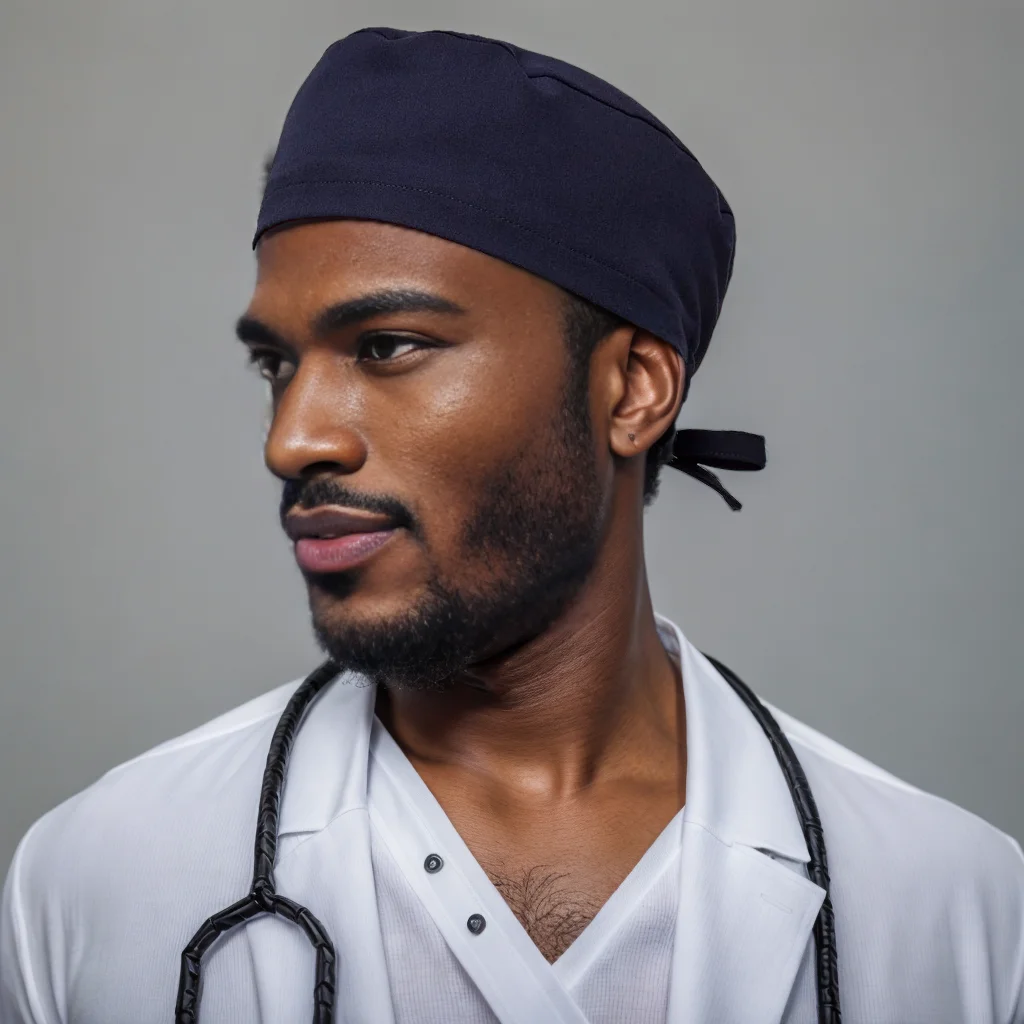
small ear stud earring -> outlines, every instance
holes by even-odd
[[[630,441],[635,443],[635,434],[633,433],[629,433],[627,437],[631,440]]]

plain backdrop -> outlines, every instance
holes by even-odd
[[[711,491],[671,471],[647,520],[647,547],[655,601],[698,645],[726,661],[768,699],[911,782],[952,800],[1024,839],[1022,444],[1024,241],[1024,4],[986,0],[689,0],[458,2],[454,0],[93,0],[87,3],[5,0],[0,5],[0,789],[0,872],[32,820],[118,763],[310,668],[316,663],[302,585],[276,521],[278,491],[261,464],[265,393],[231,332],[253,284],[252,238],[262,169],[293,93],[329,42],[361,26],[445,27],[505,38],[583,66],[635,96],[675,130],[719,183],[738,216],[738,258],[724,314],[680,420],[682,425],[756,430],[768,436],[769,471],[727,480],[746,505],[735,515]]]

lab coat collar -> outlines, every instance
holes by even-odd
[[[711,663],[671,621],[657,615],[658,631],[669,653],[678,658],[682,676],[686,721],[687,763],[685,820],[707,830],[725,842],[767,851],[795,862],[807,863],[809,855],[789,790],[769,741],[748,709]]]
[[[369,743],[375,705],[376,688],[357,673],[345,672],[324,689],[308,711],[296,735],[285,779],[278,835],[319,832],[340,814],[366,806]]]
[[[687,765],[685,821],[702,827],[725,842],[768,851],[795,862],[808,862],[808,852],[789,792],[770,745],[759,725],[714,667],[669,619],[656,615],[660,638],[681,668],[686,717]],[[340,813],[366,805],[369,738],[374,714],[376,688],[356,673],[344,673],[324,690],[308,712],[296,737],[285,782],[280,825],[280,835],[321,831]]]
[[[667,648],[678,647],[686,709],[687,771],[679,881],[680,893],[667,1019],[672,1022],[707,1021],[742,1021],[746,1024],[777,1024],[784,1013],[825,892],[804,876],[801,863],[809,859],[793,803],[772,749],[758,723],[710,662],[666,619],[657,622]]]

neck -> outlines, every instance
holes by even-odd
[[[381,691],[377,714],[414,763],[466,769],[538,794],[567,795],[599,782],[639,776],[657,778],[677,773],[684,737],[682,694],[676,671],[658,636],[639,540],[636,552],[624,552],[598,569],[570,607],[547,630],[505,654],[473,667],[446,692]]]

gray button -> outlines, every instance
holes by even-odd
[[[439,872],[443,866],[443,859],[435,853],[431,853],[426,858],[424,862],[424,869],[431,874]]]
[[[486,928],[486,922],[484,917],[479,914],[472,914],[467,921],[467,926],[470,932],[475,935],[479,935]]]

